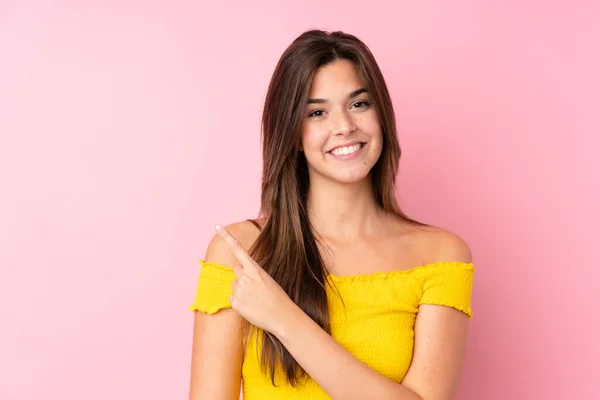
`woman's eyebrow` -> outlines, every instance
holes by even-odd
[[[368,93],[368,90],[365,88],[360,88],[350,93],[348,96],[349,99],[353,98],[363,93]],[[328,101],[324,99],[316,98],[314,99],[308,99],[307,104],[320,104],[327,103]]]

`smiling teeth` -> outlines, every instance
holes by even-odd
[[[362,147],[362,143],[358,143],[356,144],[351,146],[343,147],[339,147],[332,150],[331,153],[334,155],[346,155],[354,153]]]

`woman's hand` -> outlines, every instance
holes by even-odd
[[[232,284],[233,293],[229,299],[232,308],[240,314],[246,320],[257,327],[277,335],[281,334],[286,324],[299,308],[289,297],[277,282],[254,261],[235,237],[224,227],[217,225],[216,230],[229,246],[234,255],[241,264],[233,268],[236,279]]]

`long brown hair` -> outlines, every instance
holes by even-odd
[[[395,116],[387,86],[373,55],[365,44],[354,36],[346,33],[312,30],[304,33],[294,40],[281,57],[274,71],[265,100],[262,119],[262,140],[263,162],[261,207],[260,214],[264,219],[260,235],[250,250],[253,257],[278,283],[295,303],[322,328],[330,334],[330,324],[326,291],[328,273],[320,254],[317,239],[310,223],[307,212],[307,201],[309,182],[307,162],[303,153],[298,150],[301,139],[301,126],[313,77],[318,69],[336,60],[347,60],[353,62],[359,75],[372,97],[372,101],[378,112],[383,134],[383,143],[381,156],[371,171],[371,178],[376,200],[382,209],[407,221],[415,222],[404,214],[398,204],[395,192],[395,181],[401,153],[396,133]],[[268,371],[274,385],[276,368],[282,367],[288,382],[293,386],[306,374],[277,338],[269,332],[259,331],[262,344],[261,364],[264,373]]]

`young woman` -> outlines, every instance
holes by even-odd
[[[442,400],[455,398],[465,357],[473,272],[469,247],[457,235],[410,219],[399,208],[395,194],[395,181],[400,155],[392,103],[379,67],[369,49],[357,37],[339,32],[308,31],[297,38],[283,54],[275,70],[267,93],[262,122],[263,170],[260,218],[218,227],[202,263],[194,309],[195,315],[190,399],[230,400],[238,398],[242,381],[244,400],[301,399],[355,399]]]

